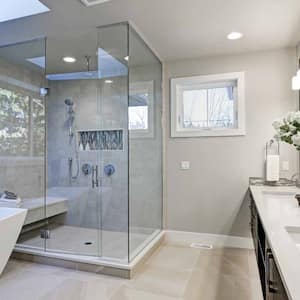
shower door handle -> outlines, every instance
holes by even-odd
[[[96,166],[93,166],[92,171],[92,188],[99,187],[98,169],[98,168],[97,164]]]

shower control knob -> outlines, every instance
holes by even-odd
[[[115,167],[111,164],[107,164],[109,165],[104,166],[104,172],[106,176],[110,176],[114,174],[115,172]]]
[[[85,175],[90,175],[92,171],[92,167],[91,165],[86,163],[87,164],[83,164],[82,167],[82,171],[84,174]]]

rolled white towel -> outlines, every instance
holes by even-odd
[[[268,155],[266,158],[266,180],[269,181],[278,181],[279,179],[280,159],[279,155]]]
[[[0,207],[18,208],[21,207],[22,202],[21,198],[18,197],[17,199],[6,199],[6,198],[2,196],[1,198],[0,196]]]

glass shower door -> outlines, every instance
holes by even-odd
[[[97,38],[96,29],[90,32],[65,36],[59,39],[49,38],[47,52],[47,76],[49,91],[47,98],[47,180],[46,213],[48,220],[48,231],[45,235],[46,241],[46,250],[78,255],[101,256],[101,184],[100,179],[101,143],[100,136],[99,81]],[[74,58],[72,63],[64,62],[66,54]]]
[[[102,206],[101,211],[102,245],[102,257],[127,263],[128,261],[128,125],[128,23],[121,23],[113,25],[100,27],[98,30],[98,37],[99,81],[99,107],[101,114],[100,127],[106,137],[101,152],[101,179],[102,184],[101,193],[101,202]]]
[[[160,61],[132,27],[129,27],[129,138],[129,245],[129,256],[130,260],[134,259],[162,229],[162,192],[163,188],[162,181],[162,89],[162,65]]]
[[[44,196],[45,192],[45,157],[44,153],[45,143],[45,102],[44,95],[39,92],[44,85],[45,73],[45,39],[36,39],[36,40],[0,47],[0,207],[11,207],[24,208],[28,210],[23,229],[19,238],[17,244],[32,249],[44,249],[44,240],[40,238],[40,230],[45,228]]]

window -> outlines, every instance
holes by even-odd
[[[244,114],[244,73],[228,73],[224,74],[201,76],[171,79],[171,137],[212,136],[224,136],[245,135]]]
[[[133,95],[131,98],[131,105],[133,106],[129,106],[129,130],[147,130],[149,125],[148,122],[148,110],[147,99],[148,95],[146,94],[142,94],[144,95]],[[133,102],[138,102],[133,104]]]
[[[35,97],[32,93],[28,93],[20,91],[14,91],[11,89],[0,88],[0,156],[43,156],[44,154],[45,115],[44,101]]]
[[[44,5],[44,4],[37,0],[12,0],[8,1],[1,1],[0,19],[0,23],[1,22],[17,19],[28,16],[30,16],[46,12],[48,12],[50,9]]]
[[[153,137],[154,122],[153,105],[154,90],[153,81],[149,81],[147,82],[137,82],[130,84],[130,92],[128,112],[128,127],[130,131],[130,137],[142,138],[149,137]]]

